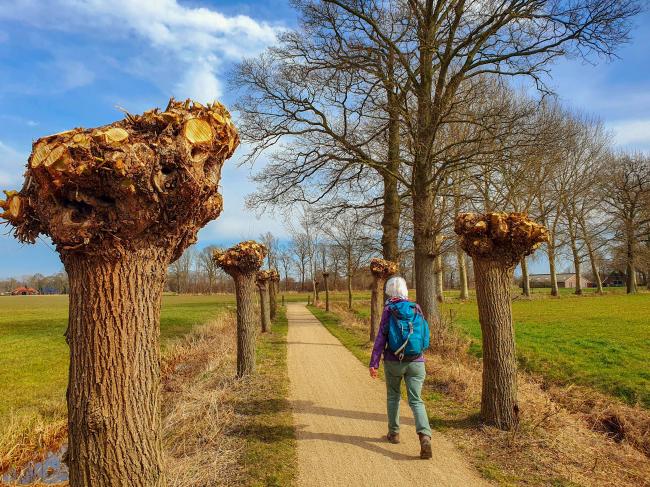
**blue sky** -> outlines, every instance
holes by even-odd
[[[121,116],[116,105],[136,113],[165,103],[170,96],[208,101],[217,97],[227,105],[233,101],[226,90],[225,75],[234,61],[259,52],[272,43],[276,31],[295,25],[295,15],[285,0],[275,0],[254,2],[147,0],[0,0],[0,188],[15,188],[20,185],[25,162],[34,139],[77,126],[91,127],[111,122]],[[595,66],[576,60],[563,60],[553,68],[550,84],[565,103],[600,117],[613,132],[616,143],[629,148],[650,151],[650,13],[645,13],[636,19],[632,42],[618,51],[621,59],[608,63],[600,59]],[[199,233],[199,246],[224,243],[257,236],[268,230],[280,235],[284,233],[282,222],[267,216],[258,219],[244,208],[243,200],[254,188],[248,180],[250,168],[237,167],[237,154],[224,167],[222,180],[225,209],[221,217]],[[0,237],[0,277],[40,272],[46,274],[61,269],[59,258],[45,239],[33,246],[20,245],[5,230]]]

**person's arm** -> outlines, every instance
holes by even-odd
[[[390,310],[385,306],[382,316],[378,332],[376,336],[369,366],[370,370],[371,376],[376,377],[376,370],[378,369],[381,357],[386,345],[386,336],[385,332],[389,317]]]

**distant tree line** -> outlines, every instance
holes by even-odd
[[[25,276],[18,278],[14,278],[0,279],[0,294],[9,294],[19,287],[27,287],[35,289],[40,294],[67,294],[69,290],[68,277],[64,270],[57,273],[47,276],[37,273],[29,276]]]

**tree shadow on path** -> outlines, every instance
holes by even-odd
[[[385,437],[377,438],[354,435],[349,435],[330,433],[323,433],[304,431],[305,425],[297,425],[296,428],[298,440],[311,440],[326,441],[347,444],[359,447],[372,452],[380,454],[393,460],[419,460],[419,450],[412,455],[408,455],[382,447],[381,444],[389,445]]]
[[[362,411],[358,411],[339,409],[315,405],[312,401],[295,400],[290,402],[293,409],[296,413],[314,414],[335,417],[382,422],[387,423],[387,418],[386,414],[380,413],[374,413]],[[413,426],[416,424],[412,418],[400,416],[400,424]]]

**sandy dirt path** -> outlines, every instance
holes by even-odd
[[[380,487],[404,485],[451,486],[471,487],[488,485],[467,463],[455,448],[438,433],[432,433],[433,460],[419,460],[419,443],[410,409],[403,400],[401,407],[401,444],[395,446],[384,439],[387,429],[385,410],[385,383],[379,379],[373,381],[369,376],[366,367],[320,324],[304,305],[290,303],[288,307],[288,365],[290,381],[290,399],[292,403],[298,443],[298,486],[357,487]]]

